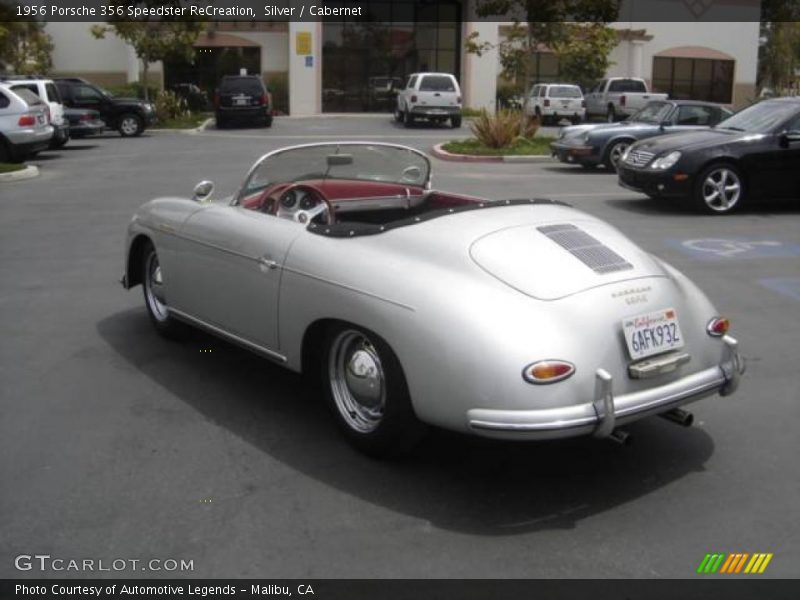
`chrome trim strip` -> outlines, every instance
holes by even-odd
[[[281,354],[229,332],[217,326],[211,324],[201,319],[194,317],[175,308],[169,307],[168,309],[169,313],[182,320],[202,328],[212,333],[264,356],[269,359],[280,363],[287,363],[287,357]]]

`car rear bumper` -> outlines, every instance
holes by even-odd
[[[268,106],[261,106],[226,107],[222,106],[218,107],[215,112],[217,116],[221,116],[227,118],[259,118],[271,115],[271,110]]]
[[[571,119],[576,118],[584,119],[586,115],[586,112],[584,108],[577,109],[573,109],[554,107],[542,107],[540,109],[542,116],[550,118],[559,118],[559,117]]]
[[[602,160],[598,149],[591,146],[579,146],[555,142],[551,144],[551,154],[560,161],[566,163],[591,164],[599,164]]]
[[[427,107],[415,106],[410,111],[411,116],[422,118],[435,118],[440,117],[448,118],[452,116],[459,116],[461,113],[461,107]]]
[[[593,435],[597,437],[608,437],[615,427],[648,416],[661,413],[716,393],[725,396],[733,393],[738,387],[740,376],[744,371],[744,361],[738,353],[738,342],[726,335],[723,339],[723,353],[719,364],[687,376],[668,384],[620,396],[613,396],[613,378],[604,369],[598,369],[595,375],[595,386],[594,397],[591,402],[566,407],[535,410],[515,411],[488,409],[469,409],[467,416],[470,429],[478,435],[497,438],[531,440]]]
[[[645,169],[635,169],[621,164],[618,168],[618,184],[625,188],[654,197],[673,198],[684,198],[691,195],[691,177],[686,177],[679,180],[675,180],[676,172],[652,171]]]

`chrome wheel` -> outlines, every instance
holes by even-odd
[[[380,357],[374,345],[365,334],[359,331],[348,329],[339,333],[332,342],[328,359],[328,373],[330,388],[336,408],[346,425],[358,433],[366,434],[375,431],[382,421],[386,405],[386,381]]]
[[[618,142],[613,145],[609,152],[609,166],[615,170],[617,170],[622,157],[631,145],[629,142]]]
[[[140,129],[140,124],[139,120],[136,116],[132,115],[126,115],[122,117],[120,124],[120,130],[123,136],[134,136],[138,134]]]
[[[701,188],[702,201],[709,210],[720,213],[731,211],[739,202],[742,195],[742,184],[739,175],[729,167],[722,166],[710,170],[703,181]]]
[[[147,257],[145,268],[145,296],[148,308],[154,319],[159,322],[163,323],[168,320],[169,315],[164,295],[163,277],[156,252],[152,250]]]

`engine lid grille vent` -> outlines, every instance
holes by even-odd
[[[618,254],[584,231],[571,224],[558,224],[538,227],[537,230],[566,250],[597,273],[603,274],[633,269],[633,265],[628,262]]]

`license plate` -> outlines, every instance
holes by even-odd
[[[568,108],[569,107],[571,103],[568,101],[564,101],[563,100],[562,105],[564,108]]]
[[[249,100],[251,100],[247,97],[237,97],[233,99],[234,101],[234,105],[238,106],[245,105],[249,104]]]
[[[677,316],[676,311],[670,308],[636,316],[623,320],[623,329],[628,350],[633,359],[639,359],[682,347],[684,343]]]

